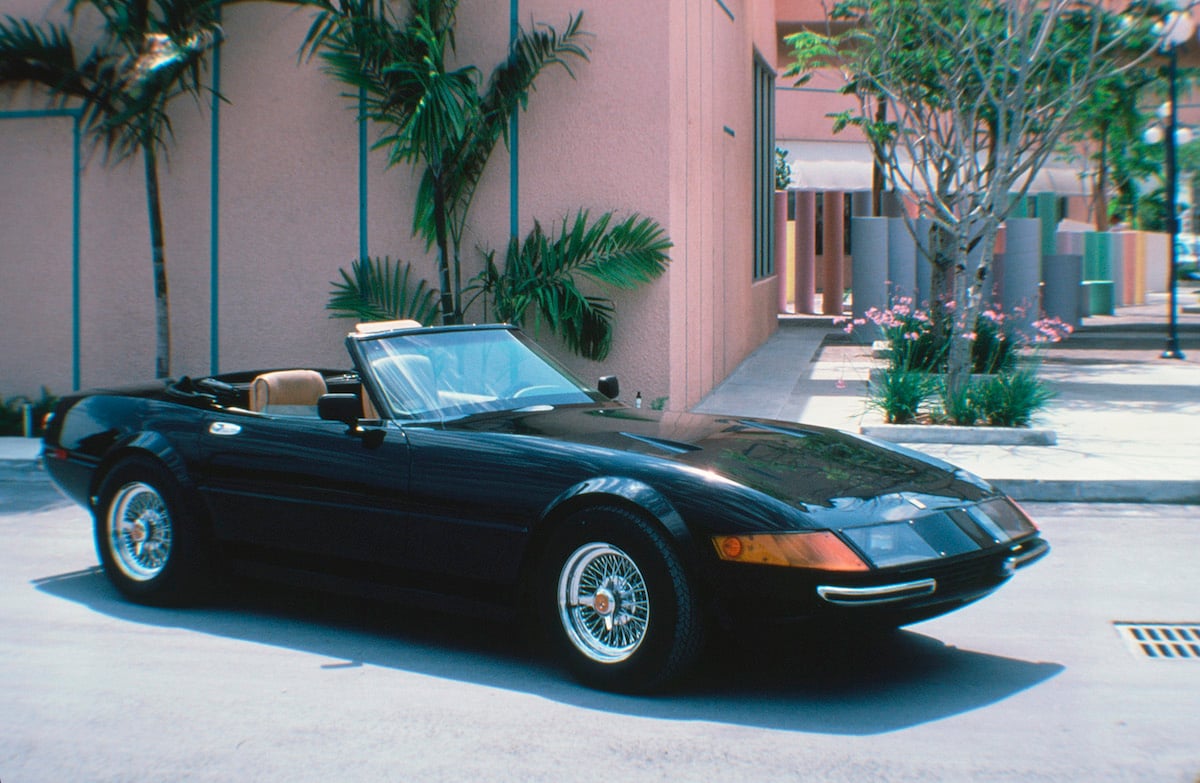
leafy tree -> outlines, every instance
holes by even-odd
[[[412,229],[437,249],[443,321],[449,323],[461,320],[461,247],[469,209],[487,161],[499,140],[505,139],[511,116],[520,108],[525,108],[536,77],[549,65],[559,65],[571,73],[570,60],[587,60],[588,52],[580,26],[582,14],[571,17],[562,33],[544,24],[531,31],[519,30],[506,58],[493,72],[484,90],[480,70],[471,64],[452,69],[447,62],[454,56],[457,0],[412,0],[408,18],[398,18],[388,0],[306,0],[319,11],[301,50],[311,56],[318,53],[329,73],[355,90],[347,95],[357,102],[360,90],[366,97],[362,111],[385,128],[377,146],[388,147],[390,165],[408,164],[421,173]]]
[[[144,165],[155,298],[156,332],[156,375],[169,376],[171,358],[168,277],[160,193],[158,163],[172,135],[169,106],[179,96],[198,97],[203,91],[202,76],[207,51],[219,41],[220,33],[216,17],[219,0],[74,0],[67,6],[73,24],[82,8],[95,9],[103,19],[102,35],[91,50],[80,57],[68,26],[53,23],[40,26],[7,16],[0,24],[0,87],[14,88],[24,85],[40,85],[48,90],[55,105],[80,107],[82,129],[104,150],[106,162],[119,162],[140,155]]]
[[[1147,52],[1131,47],[1137,36],[1144,36],[1156,9],[1137,6],[1121,19],[1099,3],[1076,0],[850,0],[836,5],[830,18],[849,25],[840,33],[802,32],[789,38],[796,61],[793,73],[802,77],[819,67],[837,67],[845,77],[844,91],[857,98],[858,107],[835,118],[835,130],[854,125],[864,131],[892,188],[906,194],[932,224],[927,251],[940,295],[954,302],[954,339],[951,343],[947,382],[952,394],[965,386],[970,364],[970,334],[988,290],[995,235],[1001,222],[1070,129],[1074,128],[1080,107],[1101,82],[1135,65]]]

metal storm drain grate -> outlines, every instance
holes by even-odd
[[[1114,626],[1131,650],[1141,656],[1157,660],[1187,660],[1200,661],[1200,623],[1141,623],[1115,622]]]

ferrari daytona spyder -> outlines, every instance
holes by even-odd
[[[61,399],[48,425],[42,455],[47,471],[64,493],[93,512],[96,548],[105,574],[124,596],[139,603],[180,604],[203,594],[227,569],[463,609],[510,610],[532,619],[576,676],[595,687],[633,692],[661,688],[696,660],[706,636],[748,624],[811,623],[846,628],[892,628],[945,613],[985,596],[1049,549],[1024,511],[989,484],[961,470],[911,451],[840,431],[788,422],[644,410],[617,402],[616,378],[606,377],[593,389],[573,377],[518,329],[506,325],[423,327],[411,321],[361,325],[346,338],[348,369],[291,368],[172,379],[76,393]]]

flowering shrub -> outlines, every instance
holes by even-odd
[[[898,297],[888,309],[871,308],[859,319],[837,319],[834,323],[845,323],[844,331],[849,334],[868,323],[873,323],[888,346],[890,368],[896,370],[917,370],[929,372],[945,372],[950,342],[954,327],[959,325],[954,318],[956,306],[954,301],[943,302],[942,309],[945,315],[939,324],[928,309],[915,308],[911,297]],[[1044,318],[1033,322],[1026,328],[1020,328],[1027,314],[1024,308],[1016,307],[1011,317],[997,305],[983,311],[977,317],[973,329],[962,336],[972,341],[972,374],[991,374],[1014,370],[1020,350],[1036,343],[1060,341],[1073,330],[1071,326],[1056,318]]]
[[[928,309],[914,308],[912,298],[898,297],[888,309],[871,308],[858,320],[840,319],[847,334],[871,322],[888,345],[888,367],[870,384],[868,405],[882,411],[888,423],[903,423],[915,420],[924,405],[931,419],[966,426],[982,421],[999,426],[1026,426],[1035,412],[1045,406],[1054,395],[1036,375],[1036,365],[1022,367],[1023,361],[1038,344],[1061,341],[1073,329],[1058,318],[1044,318],[1028,323],[1024,308],[1015,308],[1011,317],[996,305],[979,313],[971,331],[963,331],[955,316],[955,302],[942,303],[942,317],[936,320]],[[971,341],[971,373],[995,377],[973,381],[952,393],[937,376],[946,371],[950,344],[955,335]]]

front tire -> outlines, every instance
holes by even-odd
[[[163,465],[149,458],[133,457],[118,464],[103,481],[98,494],[99,504],[95,510],[95,542],[102,567],[108,579],[124,596],[138,603],[157,605],[177,605],[195,599],[204,580],[207,561],[198,528],[182,501],[178,483]]]
[[[583,510],[569,517],[547,546],[538,592],[544,624],[560,657],[577,678],[589,685],[605,690],[637,692],[659,689],[681,675],[695,660],[702,646],[703,630],[698,602],[681,561],[665,535],[640,516],[620,507],[605,507]]]

